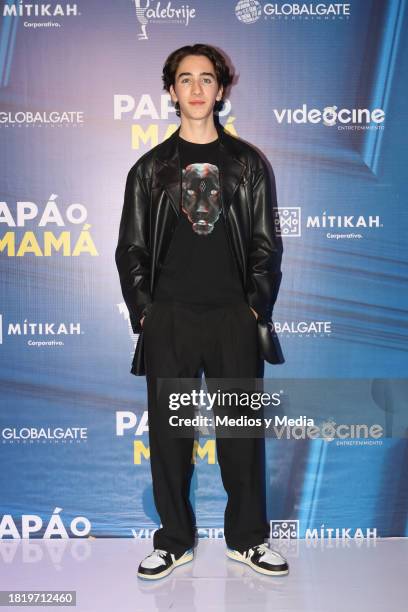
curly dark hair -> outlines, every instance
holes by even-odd
[[[213,64],[219,88],[222,84],[223,88],[222,100],[215,102],[214,108],[214,112],[222,109],[224,104],[223,100],[225,96],[226,90],[231,84],[233,80],[233,75],[223,54],[214,47],[206,44],[198,43],[197,44],[184,46],[172,52],[167,58],[163,67],[162,82],[163,80],[163,89],[170,92],[170,86],[175,84],[175,77],[177,69],[181,61],[188,55],[202,55],[207,57]],[[179,103],[177,101],[175,105],[176,111],[176,115],[180,117]]]

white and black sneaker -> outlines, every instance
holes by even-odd
[[[278,552],[271,549],[267,543],[264,543],[250,548],[247,550],[241,553],[239,551],[228,548],[226,553],[228,557],[236,561],[247,564],[257,572],[268,575],[283,575],[288,574],[289,570],[288,564],[285,558]]]
[[[172,572],[174,568],[181,565],[189,562],[193,560],[193,549],[189,549],[179,556],[162,549],[154,549],[140,564],[138,570],[138,577],[152,580],[161,578],[166,576]]]

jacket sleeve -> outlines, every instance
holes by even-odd
[[[269,321],[272,317],[273,308],[277,298],[282,277],[281,264],[283,249],[282,240],[276,231],[275,219],[277,219],[277,203],[275,179],[273,171],[269,172],[268,168],[263,159],[259,158],[259,162],[256,169],[253,173],[250,185],[252,189],[253,215],[253,231],[249,251],[246,293],[249,305],[258,313],[260,321]]]
[[[149,245],[149,199],[144,181],[135,165],[129,171],[126,182],[123,207],[120,223],[118,241],[115,253],[115,260],[119,275],[122,293],[129,312],[133,333],[141,333],[140,319],[148,310],[151,302],[150,287],[150,263],[151,259]]]

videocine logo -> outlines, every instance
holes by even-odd
[[[376,108],[371,110],[366,108],[340,108],[336,105],[323,107],[323,110],[315,108],[309,109],[305,103],[299,108],[294,109],[288,108],[278,109],[274,108],[273,113],[276,119],[279,124],[316,124],[321,123],[328,127],[333,127],[337,125],[338,129],[345,129],[352,126],[379,127],[384,122],[385,116],[384,110],[380,108]]]

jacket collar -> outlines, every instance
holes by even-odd
[[[178,148],[180,125],[173,134],[158,147],[155,163],[154,178],[154,187],[161,186],[167,193],[174,211],[179,215],[179,205],[181,197],[181,168]],[[246,167],[245,162],[239,158],[238,148],[234,138],[225,131],[222,125],[216,123],[215,125],[220,139],[219,156],[220,190],[223,210],[226,217],[232,198]]]

